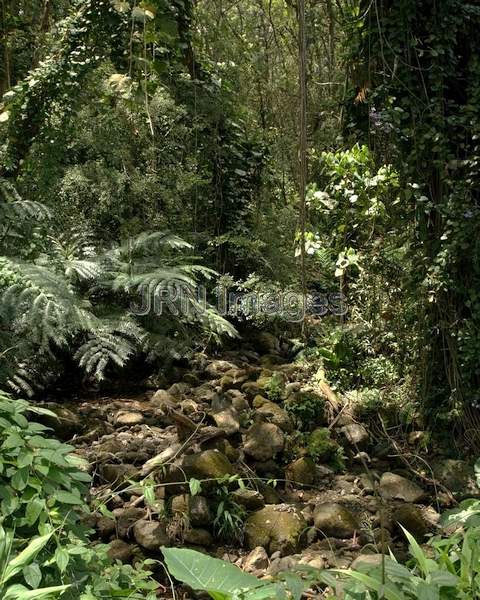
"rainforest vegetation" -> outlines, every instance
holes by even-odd
[[[480,598],[480,84],[480,5],[470,0],[0,0],[0,597],[4,600],[75,600],[189,598],[242,599],[448,600]]]

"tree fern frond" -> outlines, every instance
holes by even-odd
[[[2,205],[6,204],[10,204],[16,202],[21,202],[22,199],[18,192],[16,188],[11,181],[4,178],[0,178],[0,197],[2,201]]]
[[[178,236],[169,232],[155,232],[147,233],[145,232],[127,242],[122,248],[126,248],[134,254],[139,253],[147,252],[151,254],[163,248],[168,247],[175,250],[182,249],[191,249],[193,246]]]
[[[40,221],[51,219],[52,215],[50,210],[48,207],[41,203],[33,201],[20,199],[10,204],[10,208],[17,217],[23,220],[30,219]]]
[[[24,287],[37,288],[54,297],[72,301],[75,299],[75,294],[71,286],[62,273],[57,272],[47,266],[36,264],[17,261],[9,259],[10,266],[14,270],[22,277]]]
[[[111,284],[113,291],[130,291],[135,289],[139,290],[143,289],[154,290],[166,289],[168,286],[179,285],[185,285],[193,288],[196,284],[195,279],[189,276],[178,269],[170,269],[158,268],[158,269],[144,273],[135,274],[131,275],[127,273],[118,273]]]
[[[94,280],[100,277],[103,272],[102,266],[97,262],[85,259],[81,260],[77,259],[78,260],[69,260],[64,263],[65,275],[71,280],[77,279],[86,281],[90,280]]]
[[[129,318],[124,318],[119,320],[109,319],[102,320],[102,328],[92,332],[89,340],[78,349],[74,357],[87,374],[91,375],[99,381],[105,379],[105,372],[108,365],[112,363],[123,368],[131,357],[143,348],[147,335],[140,326]]]
[[[183,272],[194,275],[202,275],[205,279],[209,280],[213,278],[218,276],[218,272],[208,267],[198,264],[191,264],[189,265],[181,265],[180,269],[181,268]]]

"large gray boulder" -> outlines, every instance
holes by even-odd
[[[218,479],[228,475],[233,475],[235,470],[232,464],[224,454],[216,450],[211,449],[195,454],[187,455],[183,458],[182,467],[188,478],[193,477],[199,479]]]
[[[246,521],[245,532],[247,547],[252,550],[260,546],[266,549],[269,554],[279,551],[282,556],[294,553],[300,549],[307,525],[301,513],[294,507],[290,505],[282,504],[280,505],[267,505],[262,509],[250,515]]]
[[[283,450],[285,441],[284,434],[278,426],[272,423],[255,423],[248,431],[245,436],[244,445],[244,453],[256,460],[263,462],[267,461]]]
[[[340,429],[346,440],[350,444],[355,447],[361,448],[366,446],[369,441],[369,436],[368,432],[365,427],[361,424],[357,423],[349,423]]]
[[[387,500],[402,500],[411,503],[418,503],[425,497],[425,493],[423,489],[415,483],[404,477],[390,472],[387,472],[382,474],[380,481],[379,488],[380,495]]]
[[[156,521],[140,520],[135,523],[133,527],[133,535],[135,540],[139,545],[148,550],[159,550],[162,546],[170,544],[166,529],[165,523]]]
[[[351,537],[360,529],[360,525],[356,517],[345,507],[337,503],[323,503],[316,506],[314,510],[314,523],[315,527],[322,534],[328,537],[340,538],[342,539]]]

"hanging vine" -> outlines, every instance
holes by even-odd
[[[434,412],[442,402],[457,412],[463,403],[472,401],[480,380],[478,361],[480,354],[479,328],[480,322],[480,250],[477,233],[480,222],[479,185],[480,71],[478,29],[480,22],[480,8],[476,3],[457,0],[432,0],[372,1],[362,0],[349,15],[351,37],[350,62],[352,71],[348,124],[374,148],[379,160],[394,162],[402,176],[405,190],[403,218],[405,225],[414,228],[414,240],[410,245],[417,269],[410,274],[411,292],[419,298],[419,320],[425,324],[424,341],[418,353],[424,357],[424,396]]]

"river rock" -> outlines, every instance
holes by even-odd
[[[225,395],[229,400],[233,408],[239,413],[243,413],[244,411],[248,411],[250,407],[248,402],[243,393],[237,390],[231,390]]]
[[[218,451],[222,453],[234,464],[240,457],[240,451],[232,445],[232,444],[228,439],[224,438],[215,438],[217,439],[207,440],[201,443],[200,446],[201,450],[213,449]]]
[[[241,388],[242,392],[246,395],[247,398],[252,399],[254,398],[261,393],[262,389],[259,384],[255,381],[247,381],[247,382],[243,384]]]
[[[183,458],[182,467],[188,478],[193,477],[199,479],[216,479],[221,478],[227,475],[233,475],[235,470],[228,458],[222,453],[216,450],[206,450],[196,454],[187,455]]]
[[[268,555],[264,548],[260,546],[258,546],[251,551],[245,558],[242,565],[243,570],[251,573],[266,570],[269,564],[269,560]]]
[[[360,530],[360,525],[356,517],[346,508],[340,504],[336,503],[323,503],[316,506],[314,510],[314,525],[321,535],[329,537],[342,538],[342,539],[352,537],[356,531]]]
[[[100,475],[105,482],[112,483],[118,483],[135,477],[138,473],[138,469],[132,464],[113,464],[107,463],[100,466]]]
[[[300,564],[301,556],[297,554],[298,555],[280,557],[278,556],[272,557],[271,562],[269,566],[267,571],[267,575],[275,577],[281,573],[284,573],[295,570],[296,567]]]
[[[228,371],[237,367],[234,364],[230,362],[222,360],[215,360],[210,362],[205,369],[206,374],[211,378],[215,379],[220,377]]]
[[[285,471],[286,479],[295,484],[309,486],[313,485],[315,478],[315,463],[311,458],[305,457],[301,457],[288,465]]]
[[[212,522],[212,516],[207,499],[203,496],[192,496],[188,494],[176,496],[172,499],[171,509],[173,513],[178,513],[187,515],[189,519],[190,523],[193,527],[200,527],[208,525]]]
[[[237,412],[233,407],[229,407],[214,413],[212,416],[218,428],[224,431],[226,435],[230,436],[238,432],[240,428],[239,416]]]
[[[232,498],[235,502],[249,511],[253,511],[261,509],[265,506],[265,500],[262,494],[258,491],[244,488],[236,490],[232,493]]]
[[[45,406],[55,415],[35,415],[35,420],[52,429],[56,437],[64,441],[69,440],[74,436],[80,434],[84,429],[85,424],[82,420],[79,415],[65,407],[55,404],[50,403]]]
[[[422,541],[429,530],[429,525],[426,520],[421,509],[412,504],[403,504],[395,509],[393,516],[396,522],[404,528],[416,538],[417,540]]]
[[[176,399],[180,400],[186,393],[190,392],[191,388],[186,382],[182,382],[172,384],[168,390],[168,393]]]
[[[285,432],[293,432],[293,424],[287,412],[276,404],[265,399],[258,395],[254,400],[254,407],[256,398],[262,398],[262,404],[257,408],[255,417],[259,416],[264,419],[276,425]]]
[[[185,531],[184,536],[184,541],[189,544],[207,547],[213,545],[213,538],[210,532],[204,529],[196,528],[192,528]]]
[[[368,432],[364,426],[358,423],[350,423],[341,428],[340,430],[345,437],[348,443],[354,446],[363,447],[367,445],[369,441],[369,436]]]
[[[155,393],[151,399],[151,403],[154,407],[159,409],[165,412],[176,407],[178,399],[173,397],[169,392],[163,389],[158,389]]]
[[[432,468],[435,476],[443,485],[449,489],[459,497],[471,497],[480,495],[480,490],[476,484],[473,476],[474,470],[467,462],[461,460],[449,459],[443,459],[432,461]]]
[[[116,530],[115,520],[109,517],[102,516],[97,519],[96,526],[99,536],[103,541],[107,541],[113,535]]]
[[[161,546],[167,545],[169,544],[169,540],[164,523],[156,521],[141,520],[136,522],[133,528],[133,534],[136,542],[147,550],[159,550]]]
[[[382,497],[387,500],[396,499],[411,503],[419,503],[425,496],[425,491],[415,483],[397,474],[387,472],[382,474],[379,486],[379,491]]]
[[[248,517],[245,527],[245,532],[247,547],[252,550],[259,546],[264,547],[268,553],[272,554],[277,551],[283,556],[294,553],[300,548],[302,541],[303,535],[307,526],[305,521],[299,511],[294,506],[283,504],[281,505],[268,505]]]
[[[136,522],[144,518],[145,512],[143,509],[134,507],[129,507],[127,508],[119,508],[114,510],[113,513],[116,518],[116,525],[118,534],[120,538],[128,538],[130,531]]]
[[[279,427],[272,423],[255,423],[248,431],[245,436],[244,452],[256,460],[264,462],[267,461],[283,450],[285,441],[283,433]]]
[[[243,384],[248,381],[248,375],[246,369],[231,369],[225,373],[220,382],[223,391],[234,389],[240,390]],[[229,378],[228,387],[223,388],[222,381],[225,378]]]
[[[383,558],[381,554],[361,554],[352,562],[351,567],[354,570],[362,572],[367,572],[377,568],[381,566]]]
[[[116,539],[111,542],[108,549],[107,554],[112,561],[114,562],[118,560],[123,563],[128,563],[131,559],[133,555],[133,549],[131,545],[120,539]]]
[[[128,426],[132,426],[144,423],[145,419],[143,414],[139,412],[135,411],[119,411],[115,416],[115,424],[117,427]]]

